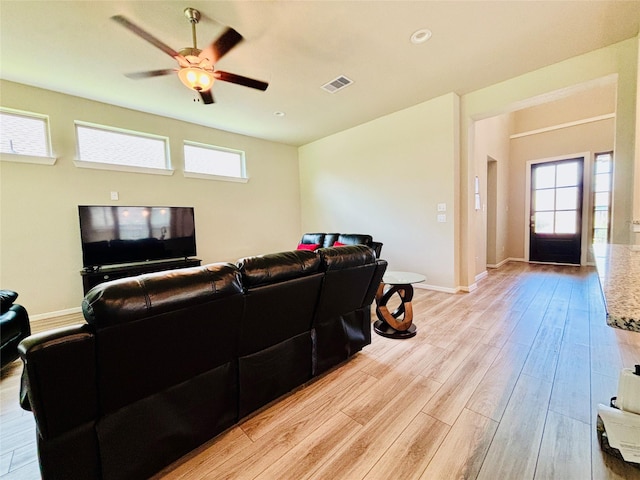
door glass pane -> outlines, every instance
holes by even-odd
[[[536,167],[535,174],[535,189],[546,188],[551,188],[555,186],[555,164],[550,166]]]
[[[556,209],[561,210],[574,210],[577,208],[578,196],[578,187],[566,187],[564,188],[560,188],[556,190]]]
[[[554,221],[554,212],[535,212],[535,233],[553,233]]]
[[[557,165],[557,186],[572,186],[578,184],[578,175],[579,171],[577,162],[572,162],[570,163],[564,163]]]
[[[555,228],[555,233],[560,234],[576,234],[576,222],[577,216],[575,211],[556,211]]]
[[[536,211],[547,210],[554,210],[554,194],[555,190],[551,189],[547,190],[537,190],[535,193],[535,205],[534,207]]]

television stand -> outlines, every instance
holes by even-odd
[[[104,266],[96,268],[87,268],[80,271],[82,278],[84,294],[98,284],[117,279],[135,276],[148,273],[197,266],[201,266],[201,260],[194,258],[184,258],[162,261],[153,261],[137,263],[108,266]]]

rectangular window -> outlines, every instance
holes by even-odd
[[[92,168],[101,168],[98,166],[110,166],[114,169],[120,169],[136,171],[147,171],[157,173],[164,171],[171,172],[168,150],[168,138],[149,134],[128,131],[107,127],[87,124],[76,122],[78,157],[81,163],[75,165]]]
[[[185,176],[200,177],[222,177],[226,180],[242,181],[246,181],[245,159],[244,152],[210,145],[199,144],[191,142],[184,142]]]
[[[613,169],[613,162],[612,152],[595,154],[593,186],[593,244],[605,244],[609,242],[610,235],[611,203],[611,188]]]
[[[51,155],[50,138],[48,120],[47,116],[23,112],[14,111],[3,109],[0,112],[0,151],[4,154],[15,155],[25,157],[38,157],[50,159]],[[53,163],[46,161],[42,163]]]

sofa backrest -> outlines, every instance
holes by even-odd
[[[95,329],[96,345],[97,382],[100,416],[96,427],[103,475],[104,479],[145,478],[228,427],[237,421],[237,372],[236,347],[238,327],[242,319],[243,295],[240,274],[235,264],[222,263],[143,275],[98,285],[86,295],[83,305],[86,320]],[[147,454],[151,444],[155,454]]]
[[[335,242],[338,241],[340,234],[338,233],[305,233],[302,237],[300,243],[307,244],[315,244],[319,245],[319,248],[325,248],[332,247]]]
[[[113,281],[96,286],[86,295],[82,303],[85,319],[95,330],[98,341],[97,361],[101,368],[99,380],[101,409],[107,413],[162,389],[169,387],[228,361],[234,353],[231,348],[242,313],[242,287],[239,272],[233,264],[214,264],[169,271],[152,273]],[[237,296],[236,302],[219,302],[229,296]]]
[[[372,236],[364,234],[339,234],[339,235],[336,241],[342,244],[347,245],[361,245],[372,246]]]
[[[241,273],[245,294],[245,310],[239,338],[239,355],[248,355],[274,345],[299,334],[310,330],[322,279],[319,256],[310,251],[298,250],[244,258],[238,261],[238,266]]]
[[[374,241],[371,235],[363,234],[351,234],[329,233],[304,233],[300,242],[302,244],[311,244],[318,245],[318,248],[326,248],[334,246],[335,241],[345,245],[354,245],[359,244],[368,246],[374,249],[377,258],[380,258],[383,243]]]
[[[36,420],[39,463],[42,472],[57,472],[58,478],[100,478],[100,464],[95,427],[99,411],[96,383],[95,338],[87,324],[60,328],[54,331],[35,334],[28,337],[21,342],[18,349],[24,364],[23,381],[27,382],[27,401],[22,403],[23,408],[31,409]],[[68,456],[67,450],[73,450],[74,462],[60,462]],[[65,442],[57,442],[58,438],[66,438]]]
[[[239,413],[241,417],[309,380],[311,376],[311,357],[312,349],[310,331],[323,276],[320,270],[320,258],[315,252],[303,250],[292,251],[244,258],[238,261],[245,291],[245,309],[239,335],[238,350],[240,396],[239,401]]]
[[[386,261],[376,259],[374,251],[369,247],[362,245],[351,245],[317,250],[321,258],[321,267],[325,274],[312,331],[314,346],[314,356],[313,375],[319,374],[349,357],[371,341],[370,334],[370,306],[377,286],[386,268]]]

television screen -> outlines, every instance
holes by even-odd
[[[168,259],[183,258],[196,255],[194,207],[176,207],[108,206],[78,206],[83,257],[83,266],[89,268],[110,265]]]

